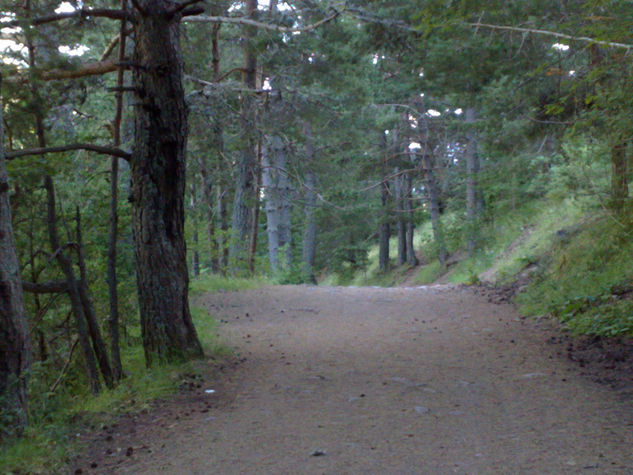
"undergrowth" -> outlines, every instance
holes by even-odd
[[[606,336],[633,335],[633,307],[629,295],[633,289],[633,269],[627,264],[633,257],[633,247],[630,230],[613,224],[611,215],[602,214],[591,220],[556,235],[548,251],[542,257],[541,271],[530,286],[516,299],[521,311],[529,315],[551,314],[559,319],[574,333]]]
[[[66,473],[74,453],[82,449],[78,443],[80,435],[86,431],[98,430],[120,414],[148,409],[153,401],[166,397],[175,392],[186,374],[199,373],[209,360],[202,360],[150,368],[146,368],[139,328],[129,328],[127,339],[131,343],[122,348],[122,360],[126,377],[113,389],[104,388],[99,395],[93,396],[88,391],[81,359],[76,358],[59,386],[53,392],[48,385],[46,375],[49,368],[42,364],[37,364],[33,367],[30,379],[29,425],[21,439],[5,442],[0,449],[0,474],[46,473]],[[192,316],[207,358],[220,360],[230,355],[231,351],[218,337],[218,323],[206,310],[192,306]],[[191,291],[192,295],[223,290],[228,291],[259,287],[265,283],[261,280],[209,277],[192,280]]]

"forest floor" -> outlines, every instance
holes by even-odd
[[[74,473],[181,474],[236,473],[304,474],[383,473],[537,473],[633,473],[633,386],[629,354],[610,354],[608,348],[596,353],[595,345],[586,352],[546,320],[522,319],[511,306],[484,289],[439,285],[422,287],[358,288],[287,286],[203,295],[197,302],[222,321],[220,332],[238,354],[238,361],[218,374],[191,375],[180,394],[143,414],[129,415],[92,437],[88,451],[77,460]]]

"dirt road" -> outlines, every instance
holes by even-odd
[[[152,429],[151,416],[139,430],[144,450],[136,450],[124,463],[108,468],[117,473],[262,474],[405,474],[624,473],[633,475],[633,409],[630,399],[581,375],[571,362],[555,355],[555,351],[533,321],[521,320],[510,306],[491,305],[470,290],[446,286],[415,288],[335,288],[299,286],[207,295],[199,302],[224,322],[220,332],[245,360],[216,387],[216,394],[197,394],[177,424],[162,424]]]

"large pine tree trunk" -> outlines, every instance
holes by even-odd
[[[248,26],[244,28],[244,54],[245,60],[243,78],[244,89],[240,113],[241,121],[241,133],[242,151],[239,157],[236,190],[233,204],[232,223],[232,233],[230,245],[229,260],[232,273],[237,274],[244,273],[247,269],[247,256],[250,242],[249,231],[252,226],[251,202],[254,198],[255,182],[254,172],[256,159],[256,147],[255,120],[257,112],[256,100],[252,91],[256,88],[257,76],[257,57],[254,42],[257,33],[256,28]],[[246,0],[246,13],[248,18],[254,19],[257,11],[258,0]]]
[[[133,78],[136,98],[134,137],[135,145],[131,165],[132,186],[130,199],[133,206],[132,216],[138,293],[142,334],[147,365],[185,360],[202,356],[203,352],[192,321],[188,299],[188,279],[184,230],[185,156],[187,132],[187,114],[182,81],[183,67],[180,45],[179,14],[173,16],[169,12],[175,3],[165,0],[136,0],[141,9],[136,16]]]
[[[9,185],[5,162],[4,137],[4,130],[1,107],[0,110],[0,399],[2,403],[3,420],[0,420],[0,441],[6,436],[20,435],[27,423],[27,374],[31,361],[29,333],[27,327],[18,259],[14,239],[9,198]]]

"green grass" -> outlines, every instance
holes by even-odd
[[[271,283],[263,277],[241,278],[243,277],[230,277],[208,274],[192,279],[190,283],[190,295],[195,297],[204,293],[210,293],[220,291],[235,291],[253,289],[261,287]]]
[[[37,376],[37,371],[45,372],[46,368],[34,368],[30,391],[30,425],[22,439],[6,443],[0,450],[0,474],[43,473],[67,473],[72,454],[80,450],[76,434],[91,430],[97,430],[121,413],[136,412],[149,408],[152,402],[175,393],[187,374],[197,374],[208,369],[209,359],[162,366],[150,369],[146,368],[142,345],[126,347],[122,349],[123,366],[127,376],[115,389],[105,389],[96,397],[88,394],[82,368],[75,364],[65,381],[83,381],[74,385],[61,385],[55,394],[50,394],[42,382],[45,378]],[[206,355],[214,361],[231,356],[232,352],[218,337],[218,323],[206,310],[192,306],[192,316]],[[239,288],[252,288],[260,285],[259,281],[249,282],[238,279],[206,279],[204,283],[198,283],[200,292],[216,289],[233,290]]]
[[[542,254],[543,259],[542,272],[534,282],[517,299],[521,311],[530,315],[552,313],[576,333],[603,335],[632,334],[631,316],[633,308],[628,300],[619,300],[614,289],[619,288],[629,289],[633,282],[633,269],[629,264],[633,258],[633,243],[631,234],[628,230],[615,225],[609,215],[599,214],[594,219],[586,222],[573,233],[562,239],[553,239],[550,248]]]
[[[446,271],[446,270],[440,263],[437,258],[428,264],[421,267],[415,279],[415,283],[422,285],[430,284],[434,282],[440,278]]]

